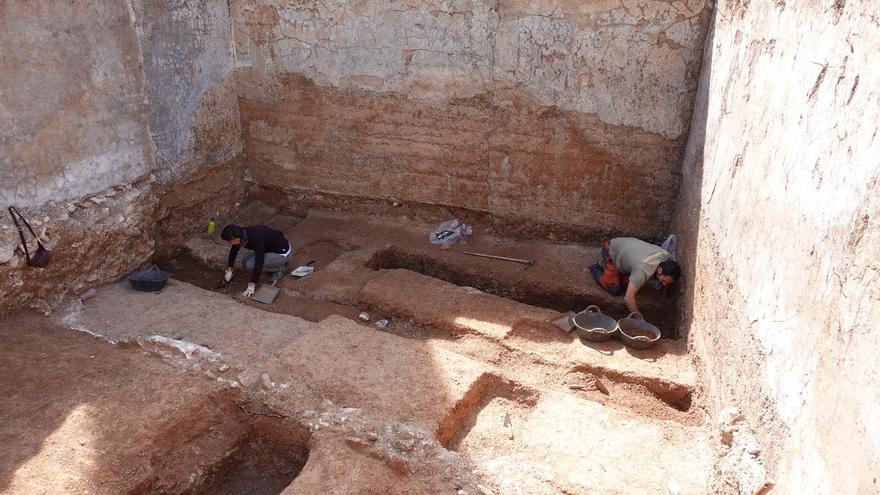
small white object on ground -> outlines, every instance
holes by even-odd
[[[387,327],[390,322],[390,321],[386,319],[377,320],[374,324],[375,327],[379,329],[383,329]]]
[[[191,359],[194,354],[198,354],[209,359],[218,359],[221,355],[208,348],[197,344],[182,340],[174,339],[158,335],[154,335],[147,338],[146,340],[153,343],[160,344],[175,348],[185,355],[187,359]]]
[[[266,390],[271,390],[272,388],[272,383],[270,377],[267,372],[266,374],[265,372],[261,374],[260,379],[260,383],[262,388]]]
[[[361,312],[358,316],[358,317],[361,321],[368,322],[371,320],[370,315],[366,312]]]
[[[91,288],[86,291],[80,295],[80,299],[82,303],[96,296],[98,292],[95,288]]]
[[[575,312],[570,311],[562,314],[550,322],[551,324],[566,332],[566,333],[570,333],[574,328],[573,320],[575,316]]]
[[[303,265],[298,267],[291,272],[291,276],[298,277],[304,277],[314,272],[314,266]]]

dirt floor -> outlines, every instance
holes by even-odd
[[[547,323],[561,312],[595,303],[614,316],[622,315],[622,304],[585,282],[595,252],[588,246],[475,235],[466,248],[537,260],[532,267],[466,256],[459,246],[445,252],[427,243],[428,225],[352,213],[309,212],[305,217],[285,216],[264,205],[254,205],[237,220],[247,224],[249,213],[283,230],[295,246],[292,267],[314,261],[315,273],[304,278],[283,277],[278,298],[269,306],[240,297],[248,276],[241,270],[229,285],[221,283],[227,247],[210,236],[194,235],[176,254],[156,261],[174,276],[160,293],[136,293],[124,280],[99,288],[97,296],[83,303],[75,301],[49,319],[24,313],[2,321],[2,414],[0,462],[0,493],[435,493],[480,494],[535,493],[666,494],[672,482],[684,493],[704,494],[712,459],[709,431],[697,404],[694,371],[682,341],[665,339],[645,352],[626,348],[617,340],[590,344]],[[658,299],[645,301],[647,315],[663,311]],[[383,330],[373,325],[379,319],[391,320]]]

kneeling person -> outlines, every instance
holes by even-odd
[[[619,295],[625,292],[624,300],[630,312],[640,312],[635,296],[644,285],[659,284],[665,290],[681,277],[681,267],[675,262],[667,251],[660,247],[635,238],[616,238],[603,244],[602,253],[604,266],[594,265],[592,269],[595,280],[612,295]]]
[[[246,297],[252,296],[262,271],[275,272],[282,269],[289,262],[292,251],[291,245],[281,232],[264,225],[259,225],[244,227],[230,224],[225,227],[221,234],[221,238],[231,246],[229,253],[226,272],[224,277],[227,282],[233,278],[233,269],[240,247],[253,251],[242,256],[242,264],[246,269],[251,271],[251,277],[247,289],[242,293]]]

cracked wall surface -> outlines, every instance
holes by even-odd
[[[174,1],[134,0],[134,15],[141,34],[145,76],[150,112],[149,122],[156,155],[156,174],[160,182],[167,183],[193,173],[203,166],[230,160],[241,152],[241,131],[234,77],[234,57],[228,8],[225,0]]]
[[[682,236],[679,251],[686,266],[688,314],[684,321],[708,382],[709,395],[716,410],[732,406],[740,409],[761,445],[751,457],[765,464],[778,494],[879,493],[880,425],[875,416],[880,398],[877,351],[880,341],[880,227],[880,142],[878,138],[880,73],[873,62],[880,49],[880,24],[869,1],[740,2],[723,0],[717,7],[684,163],[682,195],[675,223]],[[715,493],[751,493],[765,481],[721,469]]]
[[[575,225],[597,233],[624,232],[657,237],[666,230],[677,191],[680,159],[692,105],[708,13],[705,2],[624,2],[410,1],[374,2],[238,0],[231,2],[244,146],[258,182],[292,192],[303,189],[343,195],[459,206],[529,221]]]
[[[157,234],[167,241],[206,224],[207,217],[233,209],[246,191],[240,173],[241,134],[234,74],[233,52],[227,3],[223,0],[106,2],[64,1],[31,2],[14,0],[0,3],[0,130],[0,204],[20,206],[54,256],[48,268],[38,269],[26,267],[18,237],[5,210],[0,218],[0,294],[0,314],[28,305],[44,310],[66,293],[76,293],[138,267],[153,254]]]
[[[147,111],[138,37],[125,3],[106,0],[95,1],[35,2],[12,0],[0,3],[0,114],[3,121],[0,133],[0,205],[38,206],[51,199],[59,201],[75,198],[149,174],[155,165],[147,124]]]

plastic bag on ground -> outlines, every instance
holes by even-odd
[[[661,246],[661,248],[668,252],[671,260],[677,262],[677,238],[675,234],[670,234],[666,239]],[[662,288],[662,284],[657,280],[652,280],[647,284],[653,289],[658,290]]]
[[[439,245],[444,248],[449,248],[457,242],[466,243],[465,236],[472,235],[472,227],[468,225],[461,223],[456,219],[452,219],[442,223],[429,234],[429,240],[432,244]]]
[[[670,254],[671,260],[677,262],[677,238],[675,234],[670,234],[660,247],[665,250]]]

